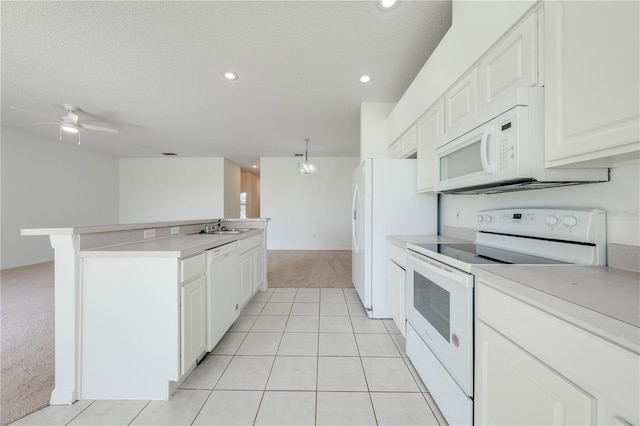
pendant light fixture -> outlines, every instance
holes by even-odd
[[[314,174],[317,170],[316,166],[308,161],[308,149],[309,139],[305,139],[306,143],[306,146],[304,162],[299,163],[298,168],[298,174],[308,175],[310,174]]]

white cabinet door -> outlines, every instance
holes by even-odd
[[[537,18],[535,13],[529,17],[484,55],[480,65],[479,77],[480,109],[494,100],[518,87],[527,87],[535,85],[538,81],[537,40]]]
[[[260,287],[264,284],[265,272],[265,253],[264,246],[262,245],[255,248],[252,253],[253,259],[253,269],[252,290],[252,294],[259,290]]]
[[[440,99],[433,104],[417,121],[417,137],[418,141],[417,156],[417,186],[418,192],[433,192],[434,184],[435,164],[434,166],[436,142],[444,133],[444,99]]]
[[[240,255],[240,306],[244,305],[251,297],[253,289],[253,263],[252,250]]]
[[[401,331],[403,336],[406,335],[405,316],[404,310],[405,280],[405,270],[403,269],[391,260],[387,260],[387,280],[389,307],[389,311],[397,327]]]
[[[399,138],[395,141],[388,147],[389,153],[390,158],[394,159],[398,159],[402,158],[402,142],[401,138]]]
[[[205,276],[201,277],[181,287],[181,374],[185,374],[201,355],[205,352],[206,340],[206,285]]]
[[[611,166],[621,162],[637,159],[640,141],[640,1],[558,1],[545,3],[545,120],[546,124],[545,155],[547,166],[559,166],[575,164],[585,161],[580,167]]]
[[[475,396],[474,423],[478,425],[514,425],[518,424],[555,425],[573,424],[586,425],[595,424],[596,405],[594,398],[534,357],[481,321],[476,321],[476,362],[475,381],[476,391]]]
[[[416,152],[417,146],[417,141],[416,124],[412,124],[404,133],[401,138],[401,142],[402,158],[406,158],[410,156]]]
[[[444,97],[445,103],[445,115],[446,121],[445,132],[458,124],[476,113],[478,109],[478,71],[477,67],[473,67],[445,93]]]

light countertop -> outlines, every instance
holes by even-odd
[[[572,265],[481,265],[472,267],[472,272],[484,283],[541,309],[635,352],[640,354],[640,273],[603,266],[599,267]]]
[[[254,229],[249,231],[238,234],[225,235],[215,234],[183,234],[170,237],[152,239],[116,245],[85,250],[80,252],[81,257],[175,257],[182,258],[192,256],[200,253],[206,250],[220,246],[234,241],[246,239],[264,233],[264,229]]]
[[[194,225],[206,223],[214,223],[219,219],[200,219],[202,220],[179,221],[161,222],[107,225],[87,226],[56,228],[37,228],[21,229],[21,235],[25,236],[48,235],[60,235],[87,234],[109,232],[128,231],[132,230]],[[251,218],[245,219],[221,218],[225,223],[238,222],[266,222],[270,220],[269,218]]]

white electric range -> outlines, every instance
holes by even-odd
[[[527,208],[481,211],[476,214],[476,243],[407,244],[406,282],[407,353],[422,378],[449,424],[473,424],[473,356],[474,276],[470,273],[472,265],[487,264],[567,265],[574,264],[599,266],[606,265],[606,212],[598,209],[580,209]]]

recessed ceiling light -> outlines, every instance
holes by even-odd
[[[360,82],[362,83],[366,83],[370,81],[371,80],[370,76],[366,75],[364,75],[360,77]]]
[[[389,10],[393,8],[397,5],[398,1],[399,0],[380,0],[377,2],[379,7],[383,10]]]
[[[225,71],[224,73],[223,71],[223,76],[225,79],[233,81],[234,80],[236,80],[240,77],[235,72],[229,71]]]

